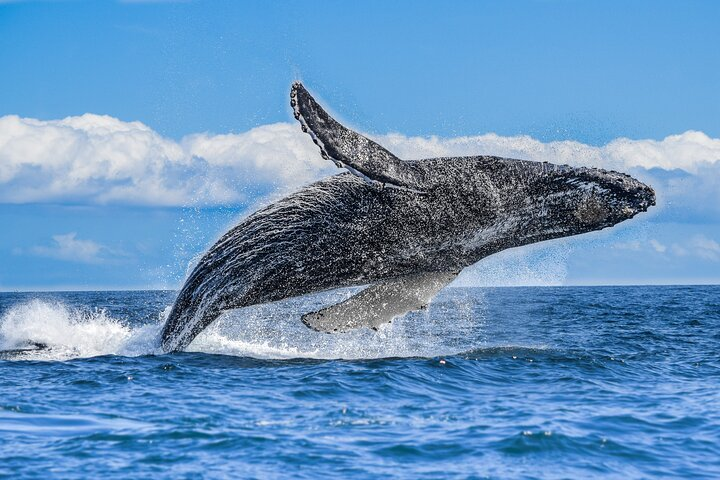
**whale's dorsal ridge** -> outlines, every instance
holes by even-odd
[[[329,115],[315,100],[300,82],[294,82],[291,89],[291,104],[295,118],[300,122],[303,130],[309,134],[320,149],[323,158],[331,160],[339,167],[344,168],[368,181],[390,186],[412,190],[421,193],[426,190],[421,173],[380,145],[364,136],[345,127]]]

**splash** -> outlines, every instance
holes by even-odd
[[[197,337],[187,350],[264,358],[368,359],[399,357],[431,357],[455,354],[473,348],[469,339],[477,340],[484,318],[484,300],[480,297],[467,298],[457,291],[450,294],[444,292],[432,302],[427,310],[408,314],[380,327],[377,331],[363,328],[337,334],[327,334],[308,329],[298,320],[302,313],[340,302],[354,294],[358,289],[340,289],[329,292],[291,299],[285,301],[251,307],[226,313]]]
[[[119,320],[112,318],[104,309],[85,310],[68,307],[64,303],[36,300],[13,306],[0,318],[0,351],[20,350],[24,359],[40,359],[57,360],[90,357],[114,354],[132,356],[152,353],[152,347],[160,325],[146,325],[133,328]],[[46,348],[36,349],[32,348],[39,344]]]
[[[470,266],[462,271],[455,283],[456,286],[473,287],[522,286],[559,286],[564,284],[568,274],[568,262],[572,254],[574,246],[573,242],[563,239],[557,239],[538,244],[528,245],[518,249],[505,250],[490,256],[478,263]]]
[[[465,298],[461,293],[441,294],[426,311],[411,313],[375,330],[360,329],[346,333],[330,335],[309,330],[299,320],[302,313],[348,298],[357,289],[343,289],[310,296],[228,312],[196,338],[187,351],[267,359],[311,358],[316,359],[371,359],[397,357],[432,357],[450,355],[474,348],[469,339],[477,340],[484,318],[483,299],[476,296]],[[3,358],[27,360],[65,360],[106,355],[136,356],[160,354],[159,334],[170,307],[159,313],[156,321],[139,323],[129,319],[113,318],[106,310],[72,307],[60,302],[35,299],[12,307],[0,317],[0,351],[13,351],[17,353]],[[46,348],[36,348],[40,343]]]

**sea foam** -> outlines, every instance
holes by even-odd
[[[480,328],[478,304],[464,303],[456,294],[452,300],[441,296],[425,311],[412,313],[374,331],[366,329],[331,335],[310,330],[298,320],[303,313],[342,300],[352,294],[353,290],[341,290],[228,312],[197,337],[187,351],[269,359],[305,358],[324,359],[368,359],[398,357],[433,357],[462,352],[471,347],[466,340],[469,330]],[[33,299],[13,306],[0,317],[0,351],[15,351],[8,358],[43,360],[61,360],[109,355],[133,356],[162,354],[159,348],[160,331],[170,308],[159,311],[155,321],[115,318],[107,310],[70,306],[59,301]]]
[[[0,350],[28,350],[23,352],[23,358],[46,359],[62,359],[116,354],[134,356],[152,353],[155,338],[159,330],[159,325],[147,325],[132,327],[121,321],[113,318],[103,309],[80,309],[71,307],[60,302],[35,299],[12,307],[0,319]],[[32,350],[38,343],[48,348]]]

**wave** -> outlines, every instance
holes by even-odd
[[[132,327],[124,322],[111,317],[105,309],[82,309],[70,307],[60,302],[35,299],[12,307],[0,319],[0,350],[17,352],[24,359],[61,359],[80,358],[114,354],[132,356],[157,353],[156,340],[161,324]]]
[[[466,352],[478,345],[478,327],[482,324],[476,311],[456,299],[434,302],[427,311],[412,313],[374,331],[363,329],[341,334],[330,335],[309,330],[298,320],[300,314],[330,299],[334,303],[350,292],[333,293],[252,307],[226,313],[196,338],[187,351],[268,359],[371,359],[401,357],[429,357],[445,356]],[[158,336],[170,307],[159,313],[156,321],[139,323],[129,319],[114,318],[107,310],[69,306],[63,302],[35,299],[12,306],[0,318],[0,359],[63,360],[109,355],[134,356],[161,354]]]

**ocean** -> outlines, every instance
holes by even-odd
[[[175,291],[0,293],[0,477],[17,478],[433,478],[720,478],[720,286],[605,287],[447,288],[424,312],[413,313],[379,329],[329,335],[308,331],[299,320],[299,312],[346,298],[351,292],[343,290],[228,313],[197,339],[186,353],[162,355],[157,349],[159,330]]]

